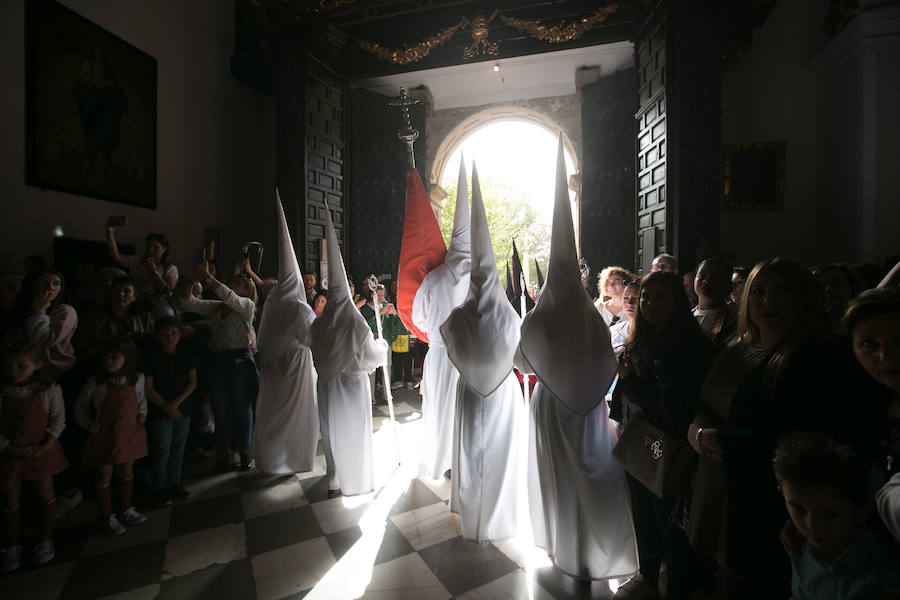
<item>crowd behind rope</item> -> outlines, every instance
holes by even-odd
[[[676,492],[663,498],[629,474],[628,478],[641,572],[618,590],[617,597],[655,597],[665,563],[665,598],[686,598],[702,590],[726,598],[818,598],[824,589],[840,589],[839,598],[865,598],[900,591],[900,474],[900,264],[882,277],[874,268],[831,264],[807,268],[787,258],[770,258],[747,269],[710,256],[682,277],[675,256],[662,254],[643,279],[619,266],[605,266],[594,281],[583,267],[584,285],[609,328],[620,371],[609,396],[610,416],[623,431],[636,417],[649,422],[693,452],[693,465]],[[246,257],[225,273],[211,260],[181,271],[169,261],[169,244],[164,234],[148,234],[140,258],[120,255],[114,226],[107,226],[108,266],[78,265],[67,289],[63,274],[36,257],[26,259],[25,273],[0,275],[0,326],[3,386],[0,401],[0,486],[2,490],[2,572],[53,560],[53,519],[89,495],[94,497],[104,532],[116,536],[146,520],[132,502],[134,489],[151,505],[166,505],[188,496],[180,475],[186,449],[211,457],[213,472],[252,468],[251,444],[257,387],[256,334],[262,307],[278,282],[255,272]],[[396,315],[396,279],[350,281],[351,296],[376,336],[382,335],[391,346],[387,377],[373,372],[373,404],[388,393],[383,386],[416,388],[414,368],[428,346],[417,342]],[[37,504],[40,540],[24,558],[19,533],[23,502]],[[317,316],[326,308],[328,295],[311,271],[302,274],[306,297]]]

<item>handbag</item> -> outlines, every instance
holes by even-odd
[[[392,343],[391,346],[392,352],[399,353],[405,353],[409,351],[409,335],[405,334],[399,334]]]
[[[640,416],[633,416],[628,421],[613,451],[613,456],[631,476],[659,497],[667,500],[674,499],[684,488],[694,468],[697,455],[688,444],[673,437]]]

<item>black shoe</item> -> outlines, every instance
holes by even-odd
[[[240,453],[240,465],[239,467],[240,471],[247,471],[251,468],[252,464],[252,460],[248,452],[242,451]]]
[[[180,485],[169,488],[167,491],[170,497],[175,500],[182,500],[186,498],[190,495],[190,492],[188,491]]]
[[[342,496],[342,492],[339,488],[335,490],[329,489],[327,493],[327,498],[329,499],[336,498]]]

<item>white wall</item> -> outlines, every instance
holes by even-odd
[[[900,116],[896,108],[900,100],[900,6],[867,7],[838,33],[827,40],[822,29],[828,0],[790,0],[777,3],[763,26],[753,32],[752,44],[734,71],[723,74],[722,144],[782,140],[787,142],[785,209],[778,212],[722,212],[721,217],[721,250],[745,264],[778,253],[798,259],[808,265],[829,261],[884,263],[887,258],[900,253],[900,236],[896,235],[900,216]]]
[[[724,72],[722,83],[722,144],[786,140],[786,182],[784,210],[773,212],[721,212],[721,253],[735,255],[737,263],[751,265],[757,260],[779,253],[809,264],[816,261],[816,150],[817,138],[815,77],[809,65],[810,38],[809,13],[811,2],[799,0],[777,2],[763,26],[753,31],[752,44],[733,71]]]
[[[900,4],[862,12],[831,40],[812,60],[818,83],[818,118],[820,130],[827,133],[819,143],[819,248],[823,258],[830,260],[840,259],[881,263],[887,257],[900,254],[900,237],[896,234],[900,219],[900,118],[897,108],[900,98]]]
[[[0,60],[6,89],[0,98],[0,201],[4,210],[0,226],[0,272],[21,271],[22,257],[36,253],[52,260],[52,229],[59,224],[67,237],[102,241],[105,235],[104,224],[107,215],[128,214],[130,224],[121,230],[119,240],[143,248],[143,236],[149,231],[163,231],[170,239],[172,260],[182,268],[189,268],[200,245],[204,226],[220,227],[222,260],[235,260],[241,243],[253,239],[274,240],[271,221],[274,181],[274,98],[262,96],[231,77],[228,63],[233,50],[234,4],[217,0],[122,2],[111,0],[62,0],[67,6],[157,59],[157,210],[150,210],[102,200],[25,186],[25,1],[11,0],[0,4]],[[267,244],[269,272],[274,269],[275,246]],[[263,232],[264,220],[271,222]]]

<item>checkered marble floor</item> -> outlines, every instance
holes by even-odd
[[[377,491],[363,496],[328,499],[323,456],[318,456],[315,471],[288,476],[268,476],[254,470],[210,476],[201,474],[209,462],[186,462],[185,486],[192,493],[187,500],[165,508],[145,510],[148,522],[112,539],[95,531],[96,510],[89,500],[58,521],[54,536],[58,555],[50,565],[0,577],[0,597],[11,599],[191,599],[212,598],[272,600],[305,598],[335,600],[347,598],[445,600],[611,598],[608,582],[579,583],[552,568],[545,555],[525,538],[484,545],[462,539],[457,517],[448,511],[449,482],[415,479],[421,401],[415,391],[399,390],[395,399],[396,430],[389,425],[386,405],[373,408]],[[23,539],[27,557],[33,537]]]

